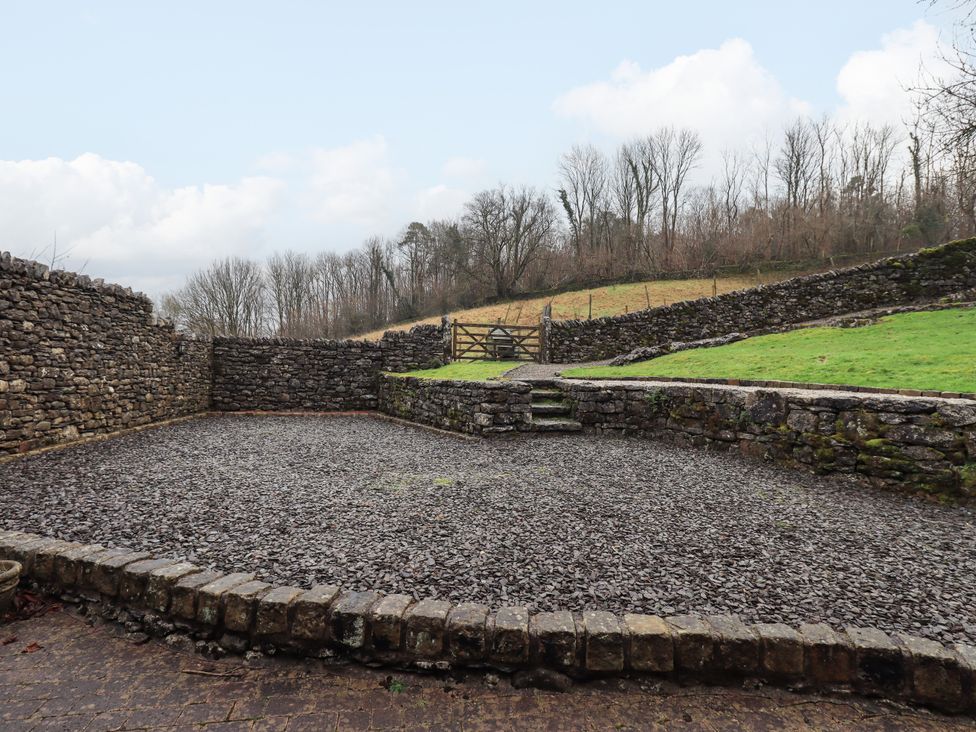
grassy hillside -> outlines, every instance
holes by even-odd
[[[723,293],[790,278],[797,272],[771,272],[760,275],[718,277],[714,284],[712,279],[662,280],[613,285],[484,306],[450,313],[452,318],[464,322],[523,324],[535,324],[539,322],[544,306],[552,300],[553,319],[586,319],[589,315],[590,296],[592,295],[592,318],[615,315],[661,305]],[[395,325],[353,337],[371,340],[379,339],[385,330],[405,330],[419,323],[439,323],[440,316]]]
[[[813,328],[752,338],[721,347],[683,351],[659,358],[618,367],[611,366],[566,370],[564,376],[604,378],[646,376],[733,378],[749,380],[777,380],[909,389],[976,392],[976,309],[965,308],[901,314],[884,318],[875,324],[857,328]]]

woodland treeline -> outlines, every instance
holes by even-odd
[[[692,271],[707,273],[720,266],[889,252],[976,234],[976,74],[974,70],[973,15],[968,16],[947,59],[955,70],[950,81],[935,79],[918,91],[918,117],[905,128],[840,125],[831,119],[799,119],[755,148],[723,151],[721,173],[707,185],[694,182],[703,150],[695,130],[665,128],[606,152],[591,146],[574,146],[558,162],[558,187],[551,191],[509,184],[475,194],[455,219],[408,223],[395,238],[370,237],[359,249],[344,254],[283,252],[261,262],[232,257],[194,274],[182,289],[163,298],[162,311],[190,330],[209,335],[278,335],[284,337],[344,337],[412,318],[437,314],[523,293],[610,280]]]

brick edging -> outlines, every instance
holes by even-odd
[[[256,646],[315,656],[337,650],[359,661],[419,668],[490,667],[505,671],[543,667],[577,677],[646,674],[713,683],[741,683],[743,678],[761,679],[772,684],[823,691],[843,689],[911,702],[948,712],[976,712],[976,647],[958,644],[950,648],[935,641],[868,628],[847,627],[840,633],[825,625],[744,624],[734,617],[619,615],[602,611],[530,613],[524,606],[490,609],[487,605],[427,599],[416,601],[408,595],[350,591],[331,585],[304,588],[271,585],[246,572],[228,574],[208,570],[183,561],[155,558],[147,553],[64,541],[16,531],[0,531],[0,557],[22,562],[25,577],[46,590],[122,606],[157,621],[153,627],[184,630],[201,639],[219,639],[223,647],[240,651]]]
[[[870,394],[888,394],[905,396],[976,400],[976,393],[929,390],[895,389],[839,384],[827,384],[812,382],[800,382],[773,380],[755,380],[720,378],[691,377],[643,376],[567,376],[557,373],[556,377],[570,381],[629,381],[700,384],[757,387],[799,389],[823,391],[840,391]]]

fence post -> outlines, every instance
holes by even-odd
[[[540,363],[549,363],[549,339],[552,309],[551,302],[545,305],[542,314],[540,325],[540,348],[539,359]]]

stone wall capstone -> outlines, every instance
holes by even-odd
[[[924,302],[976,287],[976,237],[843,270],[794,278],[782,282],[623,315],[586,320],[550,321],[547,331],[549,361],[556,363],[583,362],[611,358],[639,348],[675,341],[692,341],[819,319],[873,308]]]
[[[386,371],[399,372],[442,365],[446,360],[443,325],[419,325],[406,332],[388,331],[379,341],[216,338],[213,345],[214,354],[212,404],[214,409],[224,411],[257,410],[287,411],[292,410],[316,411],[369,410],[377,408],[380,375]]]
[[[211,342],[181,335],[169,324],[155,322],[149,297],[72,272],[51,271],[43,265],[2,253],[0,257],[0,455],[21,452],[52,444],[190,414],[207,409],[210,402]]]
[[[380,388],[379,409],[387,414],[438,428],[465,433],[486,435],[512,433],[529,430],[531,426],[531,385],[521,382],[483,381],[465,381],[393,376],[383,376]]]
[[[719,449],[825,473],[851,474],[877,487],[925,494],[968,502],[976,498],[976,401],[961,399],[732,386],[614,381],[560,380],[556,383],[572,401],[575,418],[589,431],[609,432],[658,439],[680,445]]]

